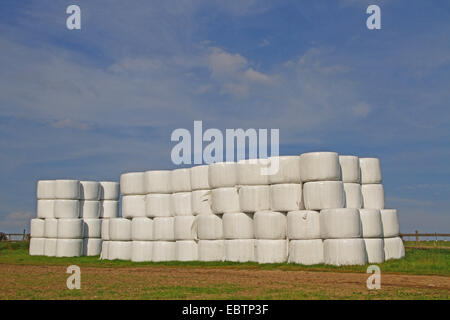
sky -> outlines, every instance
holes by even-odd
[[[280,129],[280,155],[295,155],[311,151],[332,151],[364,157],[379,157],[382,166],[387,208],[398,208],[402,232],[450,232],[450,10],[450,1],[359,0],[315,1],[283,0],[277,1],[251,0],[81,1],[49,0],[29,1],[1,0],[0,5],[0,192],[0,232],[21,232],[29,227],[29,220],[36,215],[36,182],[40,179],[118,180],[122,172],[174,168],[169,155],[175,144],[169,139],[176,128],[193,129],[193,120],[202,120],[204,128]],[[371,3],[381,7],[381,30],[368,30],[366,9]],[[68,30],[66,8],[74,3],[81,8],[81,30]]]

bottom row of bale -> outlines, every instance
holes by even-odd
[[[309,265],[323,263],[333,265],[359,265],[368,263],[380,263],[386,260],[403,258],[404,254],[404,248],[402,240],[398,237],[381,239],[349,239],[275,240],[242,239],[230,240],[200,240],[164,241],[103,241],[99,239],[65,239],[33,238],[30,244],[31,248],[30,252],[43,252],[39,255],[54,256],[77,256],[86,255],[93,256],[101,254],[101,259],[110,260],[129,260],[137,262],[150,261],[158,262],[163,261],[219,261],[242,262],[277,263],[288,262]]]
[[[165,261],[219,261],[242,262],[275,263],[287,262],[308,265],[319,264],[342,265],[363,265],[367,263],[379,263],[392,259],[399,259],[405,256],[403,242],[399,237],[382,239],[331,239],[323,240],[319,239],[311,240],[265,240],[249,239],[227,240],[202,240],[196,241],[192,240],[174,241],[103,241],[101,258],[107,260],[129,260],[137,262],[150,261],[156,262]]]
[[[334,265],[360,265],[368,263],[380,263],[386,260],[402,258],[405,253],[403,243],[399,235],[398,219],[396,210],[354,209],[341,208],[320,211],[295,211],[285,214],[277,212],[263,211],[254,214],[236,213],[228,213],[221,216],[213,215],[162,217],[152,219],[145,217],[104,219],[93,222],[80,219],[60,219],[56,225],[57,238],[51,237],[56,232],[49,232],[48,224],[36,219],[32,223],[32,238],[30,244],[30,254],[63,257],[69,257],[85,255],[91,256],[100,255],[104,260],[159,261],[218,261],[276,263],[288,262],[308,265],[324,263]]]

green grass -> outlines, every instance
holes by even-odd
[[[326,265],[319,265],[309,266],[290,264],[285,263],[277,264],[240,263],[226,262],[203,262],[199,261],[187,262],[180,262],[176,261],[166,262],[136,262],[113,260],[115,261],[101,260],[97,257],[88,257],[62,258],[39,256],[30,256],[28,253],[28,243],[20,242],[12,243],[0,242],[0,264],[35,265],[63,265],[74,264],[87,267],[134,267],[157,266],[180,266],[188,268],[197,267],[211,268],[218,267],[245,269],[274,270],[293,270],[343,272],[356,272],[360,273],[366,271],[367,266],[346,266],[338,267]],[[421,249],[406,248],[406,256],[404,259],[387,261],[379,265],[382,272],[423,275],[433,275],[450,276],[450,250],[437,248]]]
[[[448,300],[449,294],[448,285],[450,249],[406,249],[406,258],[399,260],[392,260],[379,265],[383,275],[391,273],[390,280],[382,280],[382,290],[372,291],[366,288],[366,266],[356,266],[336,267],[324,265],[306,266],[290,264],[269,264],[218,262],[149,262],[137,263],[129,261],[103,261],[96,257],[60,258],[28,255],[28,243],[10,243],[0,242],[0,277],[2,285],[0,292],[0,299],[185,299],[377,299],[441,299]],[[82,268],[82,290],[68,290],[65,285],[67,277],[65,268],[74,263]],[[418,278],[409,275],[437,275],[442,277]],[[286,271],[313,271],[307,274]],[[102,268],[110,268],[107,272],[103,272]],[[396,279],[404,276],[405,281]],[[270,270],[275,272],[260,272],[264,270]],[[157,268],[163,266],[169,268]]]

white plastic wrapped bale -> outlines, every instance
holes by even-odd
[[[255,261],[255,239],[235,239],[233,240],[224,240],[225,248],[225,261],[238,262],[244,262]]]
[[[208,172],[209,185],[213,188],[235,187],[238,183],[237,176],[237,164],[233,162],[220,162],[218,163],[214,163],[209,165],[209,174]]]
[[[271,210],[276,211],[283,211],[281,212],[300,210],[304,208],[303,202],[302,191],[302,185],[289,183],[290,184],[276,184],[270,186],[270,204]]]
[[[175,216],[184,216],[193,215],[192,208],[192,193],[190,192],[179,192],[181,193],[176,193],[172,194],[172,203],[173,211]]]
[[[45,236],[45,220],[43,219],[39,219],[35,218],[37,219],[31,219],[30,224],[30,236],[33,238],[44,238]]]
[[[55,180],[39,180],[37,183],[37,199],[55,199],[56,195],[56,193],[55,188],[56,184]]]
[[[176,260],[176,246],[175,241],[154,241],[153,243],[152,262],[168,261],[172,261]]]
[[[359,209],[360,213],[361,224],[362,232],[362,238],[379,238],[383,237],[383,231],[380,210],[376,209]]]
[[[109,241],[108,250],[108,259],[111,260],[131,260],[132,245],[132,241]]]
[[[109,235],[109,225],[110,219],[102,219],[101,232],[101,238],[104,240],[108,241],[110,240]]]
[[[83,255],[83,239],[57,239],[56,252],[56,257],[78,257]]]
[[[324,263],[323,250],[323,241],[320,239],[314,239],[312,240],[291,240],[289,244],[289,253],[288,262],[293,263],[305,265],[311,265],[320,264]]]
[[[80,203],[80,217],[85,218],[98,219],[100,216],[100,201],[88,200],[81,200]]]
[[[174,215],[172,204],[172,194],[147,194],[145,199],[146,211],[146,217],[169,217]]]
[[[84,227],[83,225],[84,233],[84,238],[101,238],[102,219],[83,219]]]
[[[133,241],[149,241],[153,240],[153,228],[154,228],[152,219],[145,217],[137,217],[132,219],[131,224],[131,237]]]
[[[198,240],[198,257],[199,261],[225,261],[225,247],[224,240]]]
[[[44,244],[44,255],[47,256],[51,257],[55,257],[56,255],[57,239],[55,238],[46,238]]]
[[[100,203],[100,217],[104,219],[112,218],[116,218],[119,217],[119,202],[114,200],[102,200]]]
[[[197,190],[193,191],[191,195],[192,199],[192,213],[195,215],[213,214],[211,207],[211,190],[207,189],[203,190]]]
[[[339,208],[337,209],[328,209],[320,211],[320,221],[321,237],[324,239],[334,239],[357,238],[361,237],[362,233],[361,228],[361,221],[359,211],[358,209],[344,208]]]
[[[174,217],[157,217],[153,219],[153,227],[154,225],[153,234],[154,240],[161,241],[173,241],[175,240],[174,231]]]
[[[341,174],[343,184],[348,183],[360,183],[360,170],[359,159],[357,156],[345,155],[340,155],[339,157],[339,161],[341,169]]]
[[[96,201],[100,200],[100,183],[95,181],[80,181],[80,200],[96,200]]]
[[[384,210],[380,210],[383,230],[383,237],[387,238],[390,237],[396,237],[400,234],[400,229],[397,210],[395,209],[382,209]]]
[[[132,172],[128,173],[125,173],[120,176],[120,192],[124,195],[141,195],[146,194],[146,190],[144,184],[144,172]]]
[[[381,263],[385,261],[384,254],[384,239],[372,238],[370,239],[364,239],[365,244],[368,263]]]
[[[122,217],[124,218],[145,217],[146,215],[146,211],[145,196],[143,195],[128,195],[122,197]]]
[[[83,240],[83,255],[86,256],[98,256],[101,254],[102,248],[102,239],[96,238],[86,238],[84,239]]]
[[[174,234],[175,240],[196,240],[197,238],[197,218],[194,216],[176,216],[174,219]]]
[[[255,259],[259,264],[266,263],[281,263],[287,261],[288,249],[288,240],[255,240]]]
[[[58,232],[58,239],[82,239],[84,234],[84,224],[82,219],[58,219],[57,234]]]
[[[308,182],[303,185],[303,191],[304,207],[308,210],[318,210],[334,208],[343,208],[345,205],[345,196],[344,192],[343,183],[339,181],[320,181],[316,182]]]
[[[150,171],[146,171],[144,177],[146,194],[147,193],[169,194],[172,193],[171,180],[171,170],[152,170]]]
[[[58,219],[54,218],[48,218],[46,219],[45,220],[45,227],[44,225],[45,233],[45,238],[57,238],[58,236],[58,231],[57,233],[58,227]]]
[[[45,200],[37,200],[37,217],[42,219],[47,218],[54,218],[54,200],[49,200],[43,199]]]
[[[61,200],[55,200],[54,207],[54,214],[55,218],[62,219],[70,219],[79,218],[80,216],[80,201],[78,200],[63,200],[59,199]]]
[[[173,170],[171,176],[171,180],[172,192],[174,193],[185,192],[189,192],[192,190],[191,188],[190,173],[190,169],[186,168],[182,168],[184,169],[177,169]]]
[[[392,238],[385,238],[384,241],[384,246],[385,260],[398,259],[402,259],[405,255],[405,250],[403,242],[401,238],[399,237],[396,237]]]
[[[29,255],[38,255],[36,256],[44,255],[45,245],[45,238],[31,238],[30,240],[29,251]]]
[[[246,212],[253,212],[266,210],[270,210],[270,189],[268,185],[257,185],[253,186],[241,186],[238,188],[239,198],[239,204],[241,211]]]
[[[314,181],[337,181],[341,180],[340,167],[338,154],[334,152],[312,152],[308,153],[304,153],[300,155],[300,167],[301,181],[305,182]]]
[[[363,208],[372,209],[384,209],[384,189],[382,184],[364,184],[366,185],[362,185],[361,192],[362,190],[363,202]]]
[[[320,216],[319,212],[315,211],[307,210],[302,210],[298,211],[294,211],[288,212],[287,217],[287,238],[290,239],[300,240],[319,239],[321,238],[320,223]]]
[[[211,205],[213,213],[218,214],[232,212],[240,212],[239,197],[238,189],[235,187],[225,187],[223,188],[218,188],[211,191]]]
[[[58,199],[80,200],[80,182],[77,180],[56,180],[55,183],[55,198]]]
[[[348,208],[354,208],[358,209],[362,208],[363,201],[361,189],[361,185],[357,183],[343,183],[344,190],[345,196],[345,207]]]
[[[278,157],[270,157],[269,159],[270,163],[270,167],[276,167],[278,164],[278,171],[274,174],[269,174],[269,184],[281,184],[292,183],[297,184],[301,183],[300,170],[300,156],[280,156]]]
[[[259,211],[254,214],[254,234],[256,239],[263,239],[278,240],[286,238],[287,223],[287,219],[285,214],[279,212],[269,211]]]
[[[183,240],[181,241],[176,241],[175,248],[175,253],[177,262],[178,261],[193,261],[198,260],[198,245],[196,241],[190,240]]]
[[[247,159],[245,160],[241,160],[237,163],[238,183],[240,185],[269,185],[269,176],[267,172],[269,160],[267,159]]]
[[[151,241],[132,241],[131,260],[131,261],[138,262],[147,262],[152,260],[153,248],[153,242]]]
[[[207,165],[199,165],[201,166],[197,166],[190,168],[190,172],[191,188],[193,191],[196,190],[200,190],[211,189],[209,182],[208,176],[209,166]]]
[[[382,175],[380,162],[378,158],[361,158],[360,157],[359,162],[361,173],[361,183],[364,184],[381,184],[382,182]]]
[[[109,240],[114,241],[131,241],[131,220],[123,218],[112,218],[114,219],[109,219]]]
[[[330,265],[340,266],[345,265],[363,265],[367,263],[367,258],[364,239],[359,238],[353,239],[328,239],[324,240],[324,263]]]
[[[102,260],[108,260],[109,258],[109,245],[110,241],[107,241],[103,240],[102,242],[102,246],[100,258]]]
[[[226,213],[222,216],[223,226],[223,235],[225,239],[253,239],[254,235],[253,214],[238,212],[240,213]]]
[[[214,240],[223,239],[223,224],[222,217],[215,215],[198,215],[197,218],[197,234],[199,239],[204,240]]]
[[[118,182],[105,181],[101,181],[100,183],[99,181],[100,187],[100,200],[112,200],[116,201],[119,199],[120,193],[120,186]]]

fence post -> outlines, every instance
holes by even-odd
[[[419,234],[418,230],[415,231],[416,237],[416,246],[420,245],[419,244],[419,235],[417,234]]]

